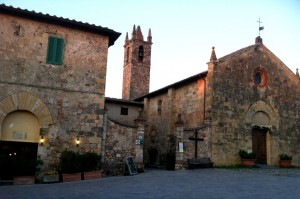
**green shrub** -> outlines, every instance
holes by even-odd
[[[256,158],[256,154],[253,152],[248,152],[244,150],[240,150],[239,152],[239,156],[243,159],[255,159]]]
[[[76,173],[81,172],[81,155],[72,151],[63,151],[61,157],[60,156],[61,172],[64,173]]]
[[[60,160],[60,169],[62,173],[75,173],[87,171],[96,171],[101,169],[101,156],[94,152],[88,152],[81,154],[71,151],[63,151]]]
[[[292,156],[287,156],[289,155],[283,153],[279,155],[280,160],[292,160]]]
[[[81,155],[81,170],[84,171],[95,171],[100,170],[101,166],[101,156],[94,152],[87,152]]]

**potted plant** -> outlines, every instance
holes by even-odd
[[[255,153],[251,151],[252,152],[249,152],[245,150],[240,150],[239,153],[239,155],[242,160],[242,165],[249,167],[253,167],[255,165],[255,161],[256,155]]]
[[[284,153],[283,153],[279,155],[279,165],[280,167],[287,168],[291,167],[292,156],[290,156]]]
[[[81,155],[81,169],[83,172],[83,179],[85,180],[96,179],[100,179],[102,175],[101,174],[101,156],[94,152],[87,152]]]
[[[62,178],[63,182],[76,181],[80,181],[81,179],[81,164],[80,166],[81,161],[80,159],[81,157],[79,153],[76,153],[72,151],[63,151],[60,158],[60,164],[62,174]]]
[[[52,169],[46,170],[43,177],[43,182],[46,183],[58,182],[59,180],[59,175],[56,169],[54,168]]]

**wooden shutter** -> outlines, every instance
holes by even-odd
[[[62,64],[63,56],[64,40],[61,38],[53,37],[49,36],[48,41],[48,47],[47,54],[46,63],[59,65]]]
[[[54,57],[54,52],[55,38],[51,37],[48,37],[48,43],[47,56],[46,63],[51,63],[49,64],[53,63]]]
[[[63,54],[64,40],[60,38],[57,38],[56,43],[56,55],[55,59],[56,57],[55,62],[57,64],[62,64]]]

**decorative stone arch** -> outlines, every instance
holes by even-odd
[[[275,110],[270,105],[263,101],[259,100],[251,105],[248,109],[246,114],[245,121],[246,124],[250,124],[249,128],[251,128],[254,126],[256,126],[264,128],[268,128],[272,130],[273,131],[276,129],[278,129],[278,124],[279,120],[278,115]]]
[[[43,101],[42,101],[38,98],[32,94],[26,91],[23,91],[16,94],[11,95],[7,97],[0,101],[0,136],[1,134],[2,128],[2,124],[4,119],[7,115],[8,114],[14,111],[21,110],[26,110],[34,114],[39,120],[42,129],[43,128],[48,128],[50,124],[54,123],[53,122],[51,114],[48,108]]]

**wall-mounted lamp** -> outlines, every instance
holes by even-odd
[[[79,137],[77,137],[76,142],[76,146],[78,147],[80,143]]]
[[[43,136],[41,136],[40,143],[42,146],[44,144],[44,140],[45,141]]]

